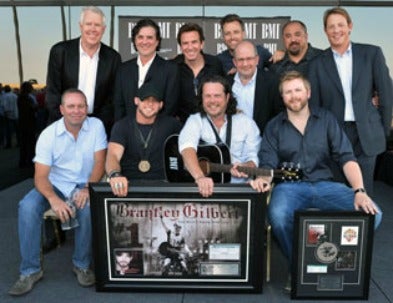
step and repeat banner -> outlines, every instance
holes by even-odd
[[[205,39],[204,53],[215,55],[225,50],[226,48],[221,35],[220,17],[150,17],[160,26],[162,39],[160,54],[164,58],[169,59],[173,58],[181,52],[176,39],[179,28],[185,23],[190,22],[200,24],[204,31]],[[263,46],[273,53],[278,49],[284,49],[281,36],[283,25],[290,20],[290,17],[264,17],[242,18],[245,24],[247,38]],[[131,36],[132,30],[136,23],[143,17],[139,16],[119,16],[119,51],[123,61],[129,60],[137,55],[132,43]]]

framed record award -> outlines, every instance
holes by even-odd
[[[374,216],[357,211],[343,212],[309,211],[300,211],[295,213],[295,228],[293,244],[293,258],[292,289],[291,298],[296,299],[356,299],[368,299],[373,238]]]
[[[133,182],[130,187],[128,196],[120,198],[113,195],[110,186],[106,183],[90,184],[91,214],[92,218],[96,281],[96,291],[117,291],[152,290],[179,291],[179,289],[191,291],[207,291],[262,292],[264,233],[259,232],[264,228],[265,195],[256,192],[248,185],[222,185],[214,187],[214,194],[208,198],[203,198],[199,193],[196,184],[156,183],[139,183]]]

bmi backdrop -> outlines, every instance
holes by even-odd
[[[150,17],[160,26],[162,39],[160,54],[164,58],[169,59],[173,58],[181,52],[176,39],[179,28],[186,22],[198,23],[203,29],[205,37],[205,41],[204,52],[215,55],[227,49],[221,37],[220,17]],[[282,42],[281,35],[282,27],[286,22],[290,20],[290,17],[256,17],[252,18],[242,18],[245,23],[247,38],[263,46],[273,53],[278,49],[284,49]],[[142,17],[140,16],[119,16],[119,51],[124,62],[136,56],[136,52],[131,41],[131,35],[132,29],[135,25]]]

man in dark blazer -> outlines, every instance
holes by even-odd
[[[255,121],[262,135],[267,122],[283,109],[283,105],[278,88],[278,78],[273,72],[258,68],[259,56],[255,44],[248,40],[244,40],[237,45],[234,51],[234,56],[233,61],[237,71],[230,79],[233,93],[238,102],[238,108]]]
[[[135,116],[136,107],[134,99],[139,88],[146,82],[154,82],[158,89],[164,92],[163,97],[164,106],[162,113],[168,115],[175,115],[179,93],[179,89],[177,81],[178,77],[178,68],[175,62],[165,60],[156,53],[160,50],[161,38],[160,30],[157,24],[151,19],[140,19],[132,30],[132,41],[135,49],[138,53],[138,56],[122,64],[119,69],[116,76],[114,102],[115,108],[115,119],[116,121],[125,116]]]
[[[353,27],[350,15],[342,8],[335,7],[326,11],[324,17],[324,28],[331,47],[310,63],[309,77],[312,86],[311,93],[311,104],[322,106],[332,111],[343,127],[352,144],[356,156],[363,173],[365,188],[371,196],[373,191],[373,179],[376,157],[380,153],[386,150],[386,138],[390,132],[392,117],[392,110],[393,92],[392,83],[382,50],[376,46],[350,42],[350,34]],[[376,93],[379,102],[372,101]]]
[[[46,102],[49,112],[49,124],[61,117],[59,109],[62,93],[69,88],[79,88],[84,92],[88,100],[89,109],[88,111],[89,115],[98,117],[102,120],[108,134],[113,123],[113,90],[116,72],[121,63],[121,57],[115,50],[102,43],[101,40],[105,30],[105,17],[102,11],[96,7],[86,7],[81,10],[80,25],[81,34],[80,38],[75,39],[58,43],[51,48],[48,65]]]

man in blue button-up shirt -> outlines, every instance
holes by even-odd
[[[333,114],[322,108],[308,107],[308,101],[311,93],[310,84],[300,72],[292,71],[285,74],[280,83],[280,91],[287,109],[271,120],[265,129],[260,152],[260,167],[273,169],[283,162],[291,162],[298,163],[303,170],[304,176],[302,182],[282,183],[275,185],[272,193],[268,211],[269,220],[283,252],[290,262],[292,253],[293,217],[295,211],[310,208],[317,208],[321,210],[361,210],[375,215],[375,228],[380,224],[382,216],[381,211],[365,192],[360,168],[355,158],[349,141]],[[329,168],[330,160],[336,161],[342,169],[352,189],[344,184],[332,181],[333,175]],[[251,186],[262,193],[271,189],[271,177],[259,177],[251,182]]]
[[[41,228],[43,213],[50,208],[54,211],[63,223],[73,217],[78,220],[79,226],[75,228],[75,246],[72,258],[74,272],[80,285],[84,287],[90,286],[95,283],[94,273],[89,269],[92,259],[92,236],[88,186],[88,182],[98,182],[104,174],[104,166],[107,144],[106,134],[103,124],[99,119],[87,116],[87,102],[84,93],[77,89],[69,89],[63,94],[60,109],[63,117],[46,128],[39,137],[36,148],[34,181],[35,187],[19,202],[18,227],[21,257],[20,277],[10,290],[9,294],[17,296],[22,295],[30,291],[43,275],[40,259]],[[75,212],[65,203],[75,188],[79,188],[78,194],[73,198],[76,208]]]

